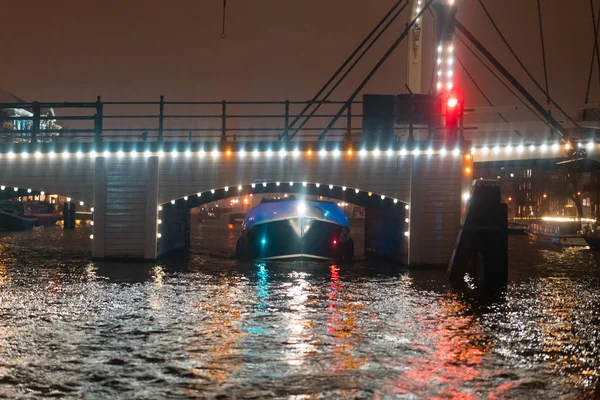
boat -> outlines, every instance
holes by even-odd
[[[342,262],[348,262],[352,260],[354,253],[354,245],[350,235],[350,229],[348,220],[343,210],[336,204],[324,201],[297,200],[293,195],[285,199],[269,200],[264,198],[261,203],[248,212],[242,225],[242,231],[236,245],[236,258],[242,259],[288,260],[299,259],[309,259]]]
[[[24,216],[34,218],[38,218],[38,224],[41,226],[50,226],[55,225],[58,220],[61,219],[61,214],[57,212],[54,204],[43,202],[31,201],[33,202],[29,202],[23,203],[24,209]]]
[[[584,239],[588,245],[592,250],[600,250],[600,225],[598,221],[595,221],[593,228],[587,226],[584,230],[582,235]]]
[[[511,235],[527,235],[527,225],[524,225],[512,222],[508,222],[508,234]]]
[[[25,216],[23,204],[19,202],[2,202],[0,205],[0,231],[18,231],[29,230],[38,225],[38,218],[30,217]]]
[[[540,242],[550,243],[561,246],[588,246],[581,232],[582,231],[581,220],[570,218],[565,218],[546,217],[529,225],[527,231],[531,238]]]
[[[245,219],[246,213],[232,213],[230,214],[229,215],[229,224],[243,224],[243,223]]]

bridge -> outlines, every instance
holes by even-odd
[[[153,259],[185,244],[190,208],[217,200],[244,194],[295,193],[339,199],[365,207],[367,216],[366,231],[373,253],[413,265],[440,265],[448,262],[468,199],[475,163],[546,159],[573,159],[599,156],[600,148],[594,137],[595,122],[585,131],[577,121],[557,121],[454,17],[457,5],[454,0],[414,0],[409,22],[394,44],[346,101],[333,101],[328,98],[339,83],[327,92],[326,87],[347,75],[342,72],[368,41],[362,43],[313,99],[307,101],[183,102],[165,100],[138,102],[105,102],[99,97],[93,102],[41,102],[0,104],[1,110],[13,110],[0,118],[4,128],[0,131],[0,180],[3,190],[29,189],[60,194],[94,207],[93,259]],[[482,135],[481,125],[469,126],[469,116],[483,112],[502,113],[498,108],[467,108],[463,99],[456,99],[453,76],[455,27],[516,89],[541,120],[531,134],[514,139],[515,124],[492,135]],[[408,41],[408,85],[409,95],[357,99],[370,79],[404,39]],[[417,96],[422,93],[420,36],[423,15],[433,5],[438,16],[437,77],[436,94]],[[409,3],[399,0],[367,39],[378,40],[377,28],[387,29]],[[72,112],[55,117],[54,109]]]
[[[153,259],[182,241],[186,219],[175,210],[193,207],[227,197],[271,192],[313,194],[342,200],[366,207],[366,215],[378,213],[382,226],[375,235],[388,235],[380,254],[413,264],[444,264],[451,252],[454,238],[452,233],[458,231],[463,196],[472,178],[471,154],[458,147],[448,151],[437,149],[434,154],[410,155],[401,148],[381,150],[305,142],[293,145],[263,142],[241,144],[233,143],[200,143],[168,142],[163,144],[153,143],[109,143],[99,152],[91,145],[74,146],[55,144],[39,144],[33,153],[28,144],[3,146],[0,158],[0,180],[6,189],[23,188],[61,194],[94,207],[93,258],[112,258]],[[433,253],[426,250],[433,246],[440,251]],[[411,219],[419,220],[420,224],[410,224]]]

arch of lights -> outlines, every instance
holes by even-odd
[[[409,204],[403,202],[398,199],[369,191],[365,191],[360,189],[326,183],[298,182],[277,182],[263,182],[247,184],[240,184],[235,187],[226,186],[195,193],[176,199],[171,200],[158,206],[157,231],[157,238],[161,239],[160,225],[162,224],[161,213],[165,207],[173,206],[194,200],[193,195],[198,199],[207,199],[199,204],[204,204],[229,198],[247,196],[251,196],[255,194],[265,194],[281,192],[285,192],[294,186],[302,188],[318,189],[322,188],[326,190],[347,192],[359,196],[367,196],[367,198],[379,199],[382,205],[385,204],[403,207],[407,212],[410,208]],[[409,235],[409,218],[405,218],[406,229],[404,233],[407,238]],[[263,189],[269,187],[275,192],[254,191],[254,189]],[[230,193],[230,196],[219,197],[217,192],[221,193]],[[314,195],[311,193],[299,193],[306,195]],[[330,198],[338,198],[332,193]],[[328,197],[326,193],[320,197]]]

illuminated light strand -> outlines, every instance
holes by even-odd
[[[149,158],[153,153],[159,156],[164,155],[162,149],[154,153],[147,150],[142,152],[135,150],[127,152],[120,150],[113,152],[106,150],[100,153],[94,151],[86,153],[81,151],[73,152],[69,152],[65,151],[61,153],[51,152],[44,153],[37,151],[34,153],[23,152],[17,153],[11,151],[3,154],[10,158],[14,158],[18,155],[26,159],[32,154],[36,159],[45,156],[49,158],[55,158],[59,155],[63,158],[67,159],[71,157],[83,158],[84,154],[94,158],[99,154],[106,157],[116,156],[123,157],[127,155],[132,157],[136,157],[142,154]],[[562,149],[569,150],[574,147],[568,143],[563,145],[556,143],[531,144],[529,145],[524,144],[503,146],[497,145],[490,148],[495,152],[505,152],[510,153],[515,151],[521,153],[528,149],[531,151],[549,151],[547,150],[557,151]],[[437,149],[430,148],[422,152],[418,149],[412,151],[421,154],[447,154],[447,150],[443,148]],[[376,148],[371,150],[362,149],[357,153],[362,157],[367,156],[369,153],[376,158],[381,154],[382,150]],[[577,143],[578,148],[585,148],[589,150],[595,149],[600,144],[592,141],[585,143]],[[407,155],[412,152],[403,148],[398,150],[390,149],[385,150],[386,155],[393,155],[397,150],[399,155]],[[490,151],[489,146],[480,146],[469,149],[473,155],[481,152]],[[193,153],[188,149],[180,151],[173,150],[168,153],[174,156],[184,155],[189,156]],[[330,151],[322,149],[318,153],[324,156],[330,153],[335,156],[339,156],[341,152],[338,148]],[[262,152],[255,150],[251,153],[258,158],[263,153],[269,157],[275,153],[271,150],[267,150]],[[210,152],[215,158],[219,158],[221,152],[214,150]],[[248,153],[244,150],[236,151],[240,157],[244,157]],[[345,150],[348,155],[354,155],[354,149]],[[298,150],[295,150],[291,153],[298,156],[303,153]],[[206,154],[204,150],[198,150],[197,154],[201,156]],[[278,154],[285,155],[290,154],[284,150],[280,150]],[[312,155],[312,150],[308,150],[306,155]]]
[[[527,146],[524,144],[520,144],[516,146],[506,145],[508,146],[501,146],[497,145],[492,148],[493,153],[498,154],[503,152],[509,155],[515,152],[519,154],[523,154],[527,148],[530,153],[541,152],[542,154],[549,151],[556,152],[562,149],[567,150],[572,149],[572,146],[568,143],[563,146],[556,142],[554,143],[543,143],[538,145],[532,144]],[[485,155],[490,152],[490,148],[486,146],[476,147],[471,149],[472,154],[481,153]],[[595,142],[589,142],[585,144],[579,143],[577,144],[578,148],[584,147],[588,150],[593,150],[597,147]]]

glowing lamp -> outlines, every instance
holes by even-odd
[[[305,203],[304,202],[300,202],[297,208],[300,215],[305,215],[307,208]]]

